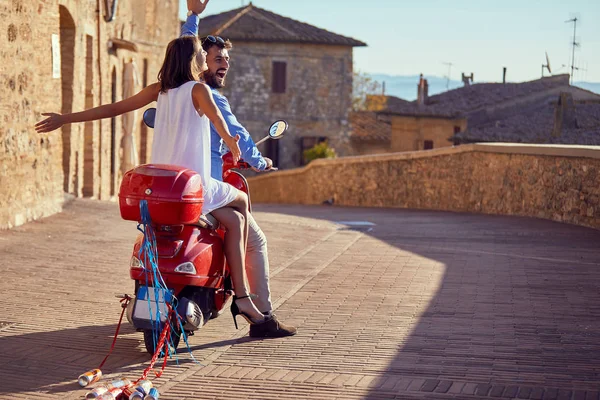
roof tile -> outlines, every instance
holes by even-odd
[[[216,34],[232,40],[247,41],[297,43],[305,43],[350,46],[366,46],[365,43],[352,38],[343,36],[302,22],[291,19],[257,7],[251,4],[247,6],[204,18],[199,23],[199,37],[211,34]]]

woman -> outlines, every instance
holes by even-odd
[[[204,188],[203,214],[212,213],[226,228],[224,250],[230,268],[235,294],[231,309],[234,319],[239,313],[250,323],[255,324],[265,322],[265,317],[254,305],[248,293],[245,275],[245,258],[247,231],[248,200],[246,194],[227,184],[211,178],[210,145],[210,121],[214,125],[219,134],[233,154],[235,161],[239,160],[240,150],[238,145],[239,137],[232,137],[222,116],[214,102],[209,87],[198,81],[201,73],[208,69],[206,62],[206,52],[202,49],[199,39],[194,36],[186,36],[174,40],[168,45],[164,61],[158,76],[159,82],[150,85],[137,94],[122,101],[71,114],[44,113],[48,118],[35,124],[36,130],[41,133],[58,129],[64,124],[110,118],[145,106],[156,100],[157,106],[151,162],[159,164],[172,164],[190,168],[200,174]]]

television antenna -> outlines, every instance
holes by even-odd
[[[441,63],[448,66],[448,73],[446,77],[447,79],[446,85],[446,89],[449,90],[449,85],[451,73],[451,69],[454,64],[451,62],[443,62]]]
[[[580,43],[576,42],[576,28],[578,19],[579,18],[575,17],[567,21],[564,22],[567,23],[573,23],[574,30],[573,35],[572,47],[572,51],[571,66],[570,84],[572,83],[574,70],[578,69],[578,68],[574,66],[574,60],[575,48],[580,46]]]
[[[551,67],[549,59],[547,52],[545,52],[546,60],[546,64],[542,64],[541,73],[542,77],[544,77],[544,69],[547,69],[549,74],[552,74]]]

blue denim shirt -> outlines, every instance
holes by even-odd
[[[241,151],[241,157],[253,167],[259,170],[264,170],[267,165],[265,160],[256,146],[249,133],[239,122],[231,110],[230,105],[226,97],[221,94],[218,90],[213,88],[212,92],[214,100],[224,119],[232,136],[240,135],[240,139],[238,143]],[[211,122],[211,176],[215,179],[221,181],[223,164],[222,157],[228,150]],[[190,35],[195,36],[198,34],[199,15],[191,14],[181,28],[180,36]]]

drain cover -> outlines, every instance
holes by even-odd
[[[336,224],[343,226],[338,229],[342,230],[345,229],[350,230],[354,230],[358,231],[369,232],[373,230],[373,227],[377,224],[367,221],[335,221]]]

